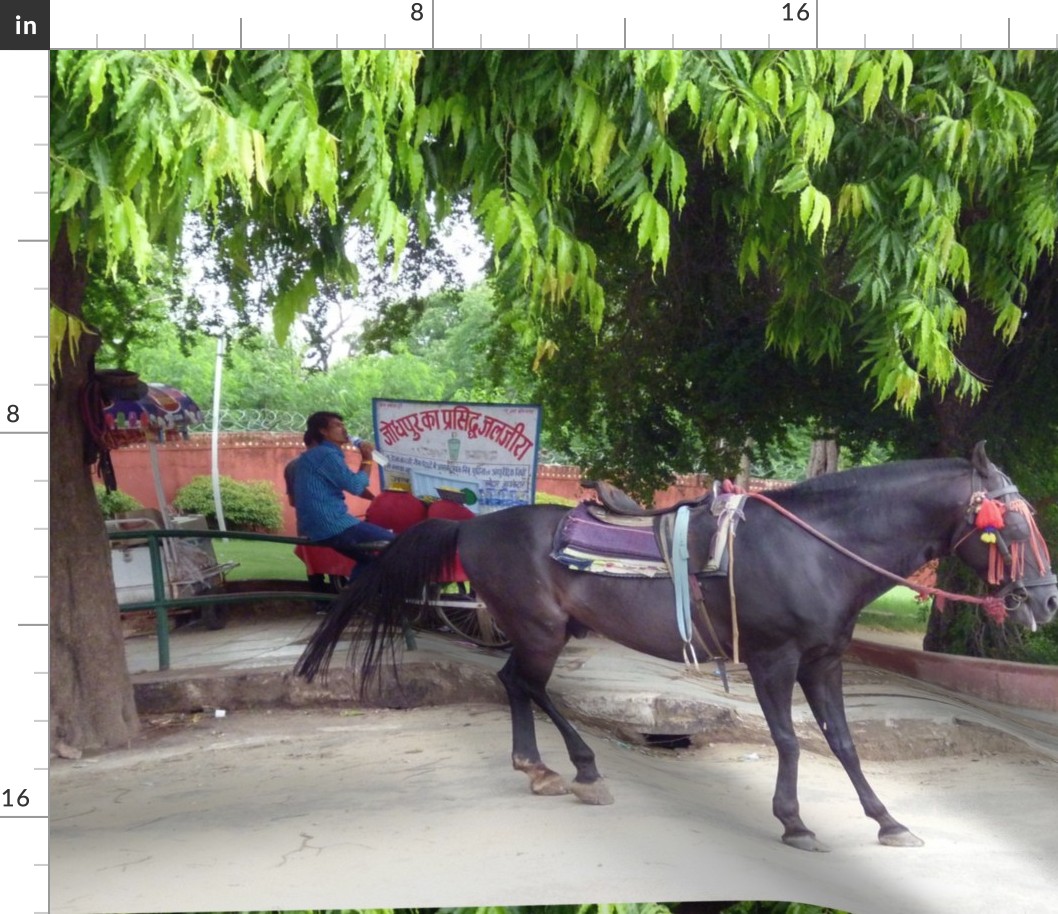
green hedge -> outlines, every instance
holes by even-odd
[[[282,526],[282,509],[279,497],[271,483],[266,481],[240,482],[225,476],[220,476],[220,492],[226,526],[230,529],[260,532],[274,532]],[[197,476],[177,492],[172,504],[183,513],[204,515],[211,526],[216,526],[216,515],[211,476]]]
[[[94,484],[95,494],[105,518],[113,520],[119,513],[142,508],[142,504],[132,496],[119,490],[108,492],[102,484]]]

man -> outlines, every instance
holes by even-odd
[[[296,508],[295,489],[295,480],[296,466],[301,456],[300,454],[288,462],[284,468],[284,477],[286,493],[289,505]],[[315,441],[310,440],[309,434],[306,430],[303,437],[304,444],[307,450],[315,445]]]
[[[392,541],[394,532],[378,525],[362,521],[348,512],[344,492],[359,496],[367,491],[374,447],[366,441],[359,446],[362,457],[360,470],[354,474],[347,465],[340,447],[349,440],[342,415],[332,412],[321,411],[308,417],[305,438],[307,450],[297,458],[293,492],[297,514],[298,534],[310,540],[313,545],[327,546],[358,561],[352,577],[370,560],[370,554],[362,551],[362,544]]]
[[[347,579],[343,576],[332,575],[330,589],[327,583],[327,575],[323,573],[312,573],[307,570],[307,577],[309,585],[313,592],[323,594],[330,592],[337,592],[345,583]],[[284,472],[285,489],[289,505],[296,508],[295,490],[296,466],[301,456],[300,454],[285,465]],[[307,431],[303,437],[306,449],[311,448],[316,443],[310,440]],[[316,609],[318,614],[325,614],[327,610],[327,603],[318,603]],[[304,556],[294,550],[302,559],[310,567]]]

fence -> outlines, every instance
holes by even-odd
[[[286,544],[296,544],[306,542],[297,538],[254,533],[187,530],[138,529],[108,533],[109,540],[117,542],[147,539],[150,557],[153,597],[149,600],[120,604],[121,612],[152,611],[155,615],[155,625],[158,644],[158,670],[163,671],[170,669],[169,622],[169,610],[211,606],[225,606],[235,603],[257,602],[279,596],[285,599],[302,599],[316,601],[333,599],[335,595],[313,591],[307,592],[293,586],[285,586],[282,581],[272,581],[272,589],[238,593],[228,593],[214,589],[206,593],[190,596],[167,596],[166,576],[161,547],[162,539],[192,538],[197,540],[205,538],[218,538]],[[410,649],[415,649],[416,643],[411,628],[405,623],[404,630],[405,645]]]

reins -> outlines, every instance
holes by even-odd
[[[992,619],[999,621],[1005,618],[1006,608],[1002,599],[996,595],[982,596],[954,593],[932,586],[915,583],[867,560],[829,537],[793,513],[765,495],[751,492],[747,495],[765,504],[825,544],[864,567],[886,578],[910,588],[920,595],[981,605]]]

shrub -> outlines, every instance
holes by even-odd
[[[139,501],[130,495],[119,490],[108,492],[102,484],[94,484],[95,494],[105,518],[112,519],[120,513],[144,507]]]
[[[241,482],[225,476],[220,476],[220,492],[226,526],[231,529],[265,532],[278,530],[282,523],[282,510],[279,498],[272,484],[265,481]],[[216,526],[216,515],[211,476],[197,476],[179,490],[172,504],[183,513],[204,515],[211,526]]]

